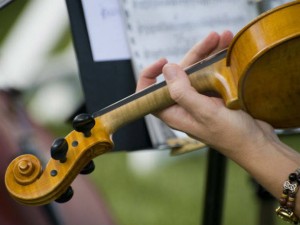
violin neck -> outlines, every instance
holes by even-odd
[[[165,81],[155,84],[139,92],[133,94],[101,110],[93,114],[95,119],[100,119],[102,124],[106,127],[107,131],[112,134],[121,127],[142,117],[148,114],[157,112],[170,106],[175,103],[171,98]],[[216,85],[215,76],[210,76],[219,72],[215,71],[220,67],[220,63],[225,65],[226,50],[223,50],[215,55],[199,62],[189,67],[185,70],[189,77],[193,86],[194,86],[197,91],[202,92],[210,90],[217,90],[212,86]]]

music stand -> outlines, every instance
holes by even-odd
[[[131,60],[124,60],[97,62],[93,60],[91,48],[81,0],[66,0],[74,46],[77,58],[81,81],[85,98],[85,108],[88,113],[93,113],[133,93],[134,93],[136,85],[133,69],[131,64]],[[114,135],[114,142],[115,146],[114,151],[119,150],[128,150],[128,151],[153,148],[144,119],[140,119],[118,130]]]

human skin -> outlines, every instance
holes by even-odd
[[[243,168],[275,197],[279,199],[282,193],[282,185],[288,178],[289,174],[295,171],[300,165],[300,155],[294,150],[280,141],[274,131],[273,127],[262,121],[253,118],[248,114],[242,110],[233,110],[226,108],[224,101],[220,98],[206,96],[198,93],[192,86],[183,68],[193,64],[211,54],[219,51],[227,47],[233,38],[233,34],[229,31],[225,31],[221,34],[212,31],[203,41],[198,43],[187,53],[179,64],[172,63],[168,63],[167,59],[162,58],[143,70],[140,75],[137,85],[137,91],[141,90],[155,83],[157,76],[163,73],[171,98],[177,103],[155,114],[159,118],[172,128],[185,132],[190,136],[209,145],[227,157],[233,160]],[[296,198],[296,203],[295,212],[300,217],[300,197]]]

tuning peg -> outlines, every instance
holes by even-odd
[[[91,134],[90,130],[94,127],[95,123],[95,119],[89,114],[87,114],[83,113],[85,114],[80,114],[75,117],[73,121],[73,127],[76,131],[81,132],[87,137],[89,137]]]
[[[55,202],[60,203],[64,203],[70,200],[73,196],[74,192],[71,186],[69,186],[67,190],[57,199],[56,198]]]
[[[83,175],[88,174],[89,174],[93,172],[95,168],[95,165],[92,159],[81,171],[80,174],[85,174]]]
[[[63,163],[67,160],[66,156],[68,149],[68,145],[67,141],[63,138],[57,138],[53,143],[51,147],[51,157],[56,160],[60,160],[61,163]]]

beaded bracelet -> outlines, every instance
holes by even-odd
[[[279,200],[280,205],[276,210],[276,214],[282,219],[290,223],[297,224],[300,222],[299,218],[295,215],[294,211],[295,205],[295,199],[299,184],[300,184],[300,168],[297,169],[297,170],[289,175],[288,180],[284,182],[283,187],[283,192],[280,199]]]

